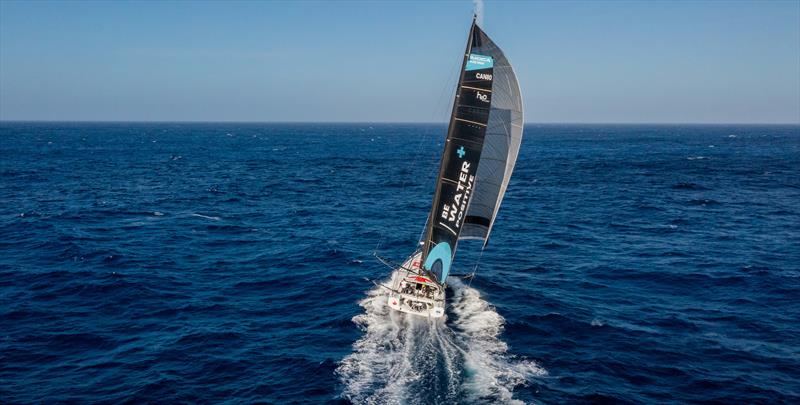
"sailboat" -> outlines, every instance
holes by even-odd
[[[395,269],[389,287],[388,306],[394,310],[410,314],[436,318],[445,314],[445,288],[459,240],[474,239],[483,241],[481,249],[485,248],[517,158],[523,133],[523,108],[519,86],[512,67],[501,50],[478,25],[473,17],[462,64],[431,208],[422,238],[416,250],[399,266],[384,261]]]

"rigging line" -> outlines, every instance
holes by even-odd
[[[457,64],[453,64],[445,82],[444,81],[436,104],[436,108],[431,111],[431,118],[438,122],[438,118],[445,118],[445,115],[448,111],[441,109],[444,107],[450,107],[449,103],[444,105],[444,100],[446,96],[453,93],[453,89],[457,89],[458,85],[458,79],[456,75],[460,73],[458,70],[461,66],[463,60],[463,56],[459,55]],[[455,81],[452,79],[456,79],[454,84],[449,84]]]
[[[453,134],[455,130],[455,119],[457,111],[460,94],[459,85],[463,84],[464,75],[469,55],[472,51],[476,25],[474,18],[470,26],[469,35],[465,52],[459,72],[459,77],[455,96],[454,94],[452,109],[450,116],[450,120],[448,123],[447,135],[445,139],[445,151],[447,146],[447,141]],[[426,258],[431,248],[430,241],[432,234],[435,209],[440,203],[441,193],[440,182],[438,179],[442,177],[446,168],[444,158],[440,162],[439,167],[436,185],[434,190],[433,201],[426,227],[425,243],[422,247],[422,257]],[[450,257],[455,254],[457,243],[457,238]],[[427,224],[431,224],[429,229]]]
[[[435,119],[445,112],[440,110],[444,105],[443,100],[449,89],[456,88],[457,90],[459,80],[453,85],[447,84],[453,82],[453,78],[458,74],[460,79],[459,67],[462,67],[463,56],[459,55],[459,63],[451,67],[451,69],[448,75],[449,80],[444,81],[437,103],[436,108],[431,110],[431,116]],[[414,176],[415,169],[418,167],[423,156],[421,152],[424,145],[430,136],[423,130],[423,134],[418,141],[410,169],[410,173],[403,181],[400,195],[405,195],[406,186],[409,182],[409,177],[418,178],[418,176]],[[417,249],[420,241],[422,241],[428,224],[429,216],[426,214],[426,221],[421,231],[414,248]],[[381,230],[380,237],[374,251],[377,252],[385,237],[385,231]],[[429,178],[434,176],[429,174],[423,178]],[[431,171],[436,170],[433,164]]]
[[[414,156],[411,162],[408,175],[403,178],[400,195],[406,195],[406,188],[413,179],[421,178],[415,174],[424,156],[422,152],[424,146],[428,141],[430,137],[426,129],[422,129],[422,133],[415,148]],[[418,248],[419,241],[421,241],[427,225],[428,216],[426,214],[426,222],[422,228],[419,236],[415,242],[414,250]],[[381,231],[381,236],[374,252],[376,252],[386,237],[385,235],[385,231]]]
[[[431,118],[436,123],[446,112],[442,109],[446,107],[443,101],[446,95],[451,93],[451,89],[458,87],[458,80],[455,80],[455,84],[448,84],[454,82],[454,78],[459,74],[459,70],[463,57],[459,55],[457,64],[453,64],[447,76],[449,79],[443,82],[435,108],[431,110]],[[420,138],[413,163],[411,168],[416,168],[423,156],[421,152],[424,144],[429,138],[427,133]],[[429,216],[426,214],[426,221],[420,232],[415,249],[419,248],[419,242],[422,242],[428,225]],[[427,179],[434,177],[435,164],[432,164],[430,171],[425,175],[420,178]]]
[[[482,257],[485,250],[485,243],[484,243],[481,248],[478,258],[474,266],[473,271],[471,275],[470,280],[467,287],[471,287],[472,282],[474,279]],[[488,238],[488,233],[486,237]]]
[[[442,108],[451,107],[450,103],[445,104],[444,99],[449,94],[457,93],[461,71],[460,70],[463,66],[464,55],[460,54],[457,59],[457,63],[453,63],[447,76],[449,79],[443,82],[435,108],[431,110],[431,117],[433,121],[438,123],[440,118],[446,118],[447,111]],[[427,180],[431,178],[435,179],[436,170],[435,157],[429,158],[431,162],[431,168],[423,178]],[[418,239],[418,243],[423,242],[430,217],[426,214],[426,221],[420,232]],[[422,158],[420,151],[423,141],[427,141],[429,137],[426,135],[421,140],[416,154],[417,160]],[[443,142],[447,142],[446,135]],[[415,248],[419,248],[418,244]],[[457,102],[454,99],[453,103]]]
[[[420,138],[415,153],[414,159],[412,165],[412,169],[417,169],[423,160],[423,153],[422,153],[424,145],[429,141],[430,137],[426,131],[423,131],[423,135]],[[429,215],[425,215],[426,221],[422,228],[418,237],[415,242],[414,251],[418,250],[421,240],[422,242],[429,218]],[[416,179],[422,178],[425,179],[432,177],[430,170],[427,176],[413,176],[416,170],[412,170],[409,175]],[[403,191],[405,191],[405,180],[404,185]],[[431,165],[432,169],[436,165]]]
[[[417,143],[416,149],[413,160],[411,162],[411,166],[408,175],[404,177],[401,187],[401,191],[399,195],[404,196],[406,195],[406,188],[409,183],[411,178],[415,178],[414,174],[415,170],[414,170],[418,165],[421,158],[420,152],[424,143],[427,138],[423,129],[423,134],[420,139]],[[380,246],[385,238],[385,231],[381,230],[381,235],[374,251],[377,252]],[[423,233],[425,228],[423,226]]]

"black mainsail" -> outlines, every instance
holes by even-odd
[[[486,244],[518,155],[523,129],[523,108],[518,82],[511,66],[501,50],[473,20],[455,98],[431,210],[425,230],[421,257],[425,268],[441,283],[445,283],[459,239],[480,239]]]

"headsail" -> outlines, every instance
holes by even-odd
[[[441,283],[446,280],[459,238],[477,238],[487,240],[514,165],[522,136],[522,103],[518,84],[512,69],[502,52],[473,21],[463,62],[431,210],[424,235],[422,254],[425,268],[433,273]]]
[[[494,59],[491,105],[480,162],[476,178],[476,186],[459,239],[481,239],[486,244],[517,159],[523,132],[523,108],[520,88],[512,67],[499,47],[481,31],[483,37],[479,46],[474,46],[472,52],[490,56]]]

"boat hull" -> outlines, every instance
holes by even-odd
[[[444,316],[445,298],[445,289],[443,285],[436,282],[422,272],[420,268],[420,261],[421,253],[417,252],[408,258],[401,267],[396,269],[392,276],[391,289],[387,302],[388,306],[392,309],[400,312],[423,317],[438,318]]]

